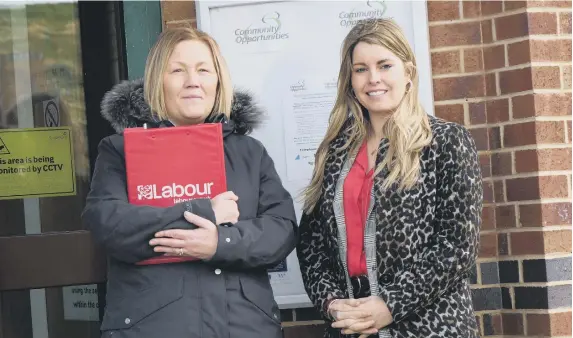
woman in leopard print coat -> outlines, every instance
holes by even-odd
[[[430,338],[456,337],[465,338],[478,337],[468,277],[477,255],[482,203],[482,181],[477,152],[473,139],[464,127],[426,115],[418,100],[418,78],[414,55],[400,28],[389,19],[370,19],[358,23],[344,40],[337,99],[326,135],[318,150],[312,180],[305,192],[305,209],[300,225],[300,240],[297,251],[306,292],[329,324],[324,337],[332,338],[347,334],[363,337]],[[352,228],[345,213],[347,187],[344,183],[361,154],[368,159],[368,170],[373,170],[368,206],[361,225]],[[365,258],[364,275],[357,277],[349,274],[349,231],[361,228],[363,232],[362,254]]]

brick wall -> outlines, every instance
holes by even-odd
[[[479,260],[471,278],[475,309],[482,336],[571,336],[571,59],[571,1],[456,1],[428,1],[428,13],[435,107],[436,116],[466,125],[470,129],[479,149],[484,181],[484,208]],[[320,317],[313,309],[282,310],[286,338],[321,337]],[[185,23],[196,25],[194,1],[161,1],[163,27]]]
[[[428,7],[436,115],[465,125],[470,128],[479,149],[484,179],[484,198],[483,221],[479,259],[472,280],[475,309],[482,336],[571,336],[571,81],[571,1],[430,1]]]

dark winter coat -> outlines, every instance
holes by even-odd
[[[281,262],[295,247],[296,218],[291,197],[282,185],[272,160],[261,143],[247,135],[258,122],[260,112],[247,94],[236,92],[230,120],[222,119],[227,180],[227,188],[238,196],[239,221],[231,227],[218,226],[218,248],[211,261],[139,266],[133,263],[156,256],[149,242],[156,232],[165,229],[189,229],[194,227],[183,218],[184,211],[189,210],[215,223],[215,217],[209,199],[200,199],[166,208],[130,205],[127,200],[123,140],[122,132],[124,128],[140,126],[145,122],[154,123],[148,105],[144,102],[142,81],[120,83],[106,95],[102,103],[102,115],[111,122],[118,134],[107,137],[101,141],[86,206],[82,216],[87,227],[109,255],[106,307],[102,325],[103,337],[126,338],[281,338],[280,312],[274,299],[266,270]],[[170,125],[161,121],[160,125]]]

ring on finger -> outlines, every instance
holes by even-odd
[[[184,252],[183,253],[183,248],[179,248],[178,253],[179,256],[183,256]]]

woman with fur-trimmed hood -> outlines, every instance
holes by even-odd
[[[118,133],[101,141],[83,219],[96,241],[103,245],[109,257],[105,316],[101,325],[102,337],[129,338],[183,337],[190,338],[277,338],[282,337],[280,315],[266,271],[284,260],[296,246],[296,220],[292,198],[282,185],[272,160],[261,143],[247,135],[257,123],[261,113],[248,94],[232,91],[229,73],[215,41],[205,33],[189,28],[165,29],[148,55],[144,81],[126,82],[118,85],[103,98],[102,113]],[[210,199],[197,199],[166,208],[131,205],[127,197],[123,129],[147,124],[154,127],[167,127],[205,123],[223,123],[224,149],[228,191]],[[199,261],[154,265],[135,265],[140,261],[164,254],[195,257]]]

